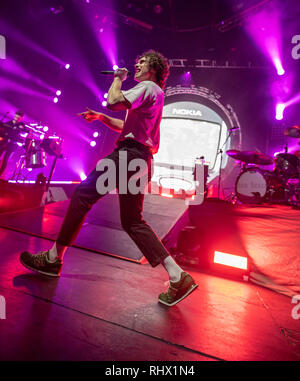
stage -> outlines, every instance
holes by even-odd
[[[291,297],[240,279],[231,279],[211,271],[185,267],[195,279],[199,286],[190,296],[174,307],[169,308],[157,303],[158,294],[167,288],[167,275],[161,266],[153,269],[149,265],[76,247],[69,248],[65,256],[63,269],[60,279],[53,279],[30,272],[21,265],[18,258],[21,251],[26,249],[34,252],[49,248],[49,238],[15,230],[11,226],[0,230],[1,247],[0,266],[1,272],[0,293],[6,300],[6,319],[1,321],[0,344],[0,360],[38,361],[43,360],[102,361],[106,360],[127,361],[161,361],[296,361],[300,359],[300,341],[299,318]],[[261,235],[251,242],[257,246],[268,237]],[[34,226],[28,217],[27,231]],[[36,210],[26,210],[28,216]],[[1,216],[3,224],[3,218],[10,215],[5,213]]]

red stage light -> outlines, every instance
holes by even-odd
[[[173,195],[172,194],[164,193],[159,194],[164,197],[173,198]]]
[[[221,252],[217,251],[216,250],[214,254],[214,258],[213,262],[219,264],[225,265],[231,267],[239,268],[240,269],[247,270],[248,266],[248,262],[247,257],[240,256]]]

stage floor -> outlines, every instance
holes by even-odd
[[[34,252],[49,248],[49,240],[0,228],[1,249],[0,262],[0,293],[6,300],[6,320],[0,320],[0,360],[90,360],[94,361],[115,360],[176,360],[216,361],[221,360],[300,361],[300,320],[293,318],[292,311],[296,306],[289,297],[251,283],[232,280],[190,269],[199,286],[191,295],[176,306],[169,308],[157,303],[158,294],[166,289],[167,276],[162,267],[152,269],[149,264],[144,265],[71,247],[66,254],[62,273],[60,279],[53,279],[30,272],[19,263],[19,255],[25,248]]]

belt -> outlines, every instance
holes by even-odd
[[[148,153],[152,154],[152,150],[150,146],[147,146],[131,138],[128,138],[123,140],[118,143],[118,148],[126,147],[133,148],[131,147],[137,148],[147,153]]]

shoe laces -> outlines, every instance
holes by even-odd
[[[38,254],[34,255],[34,260],[37,265],[41,265],[45,264],[46,257],[47,255],[47,251],[42,251],[44,252],[40,252],[40,254]]]

